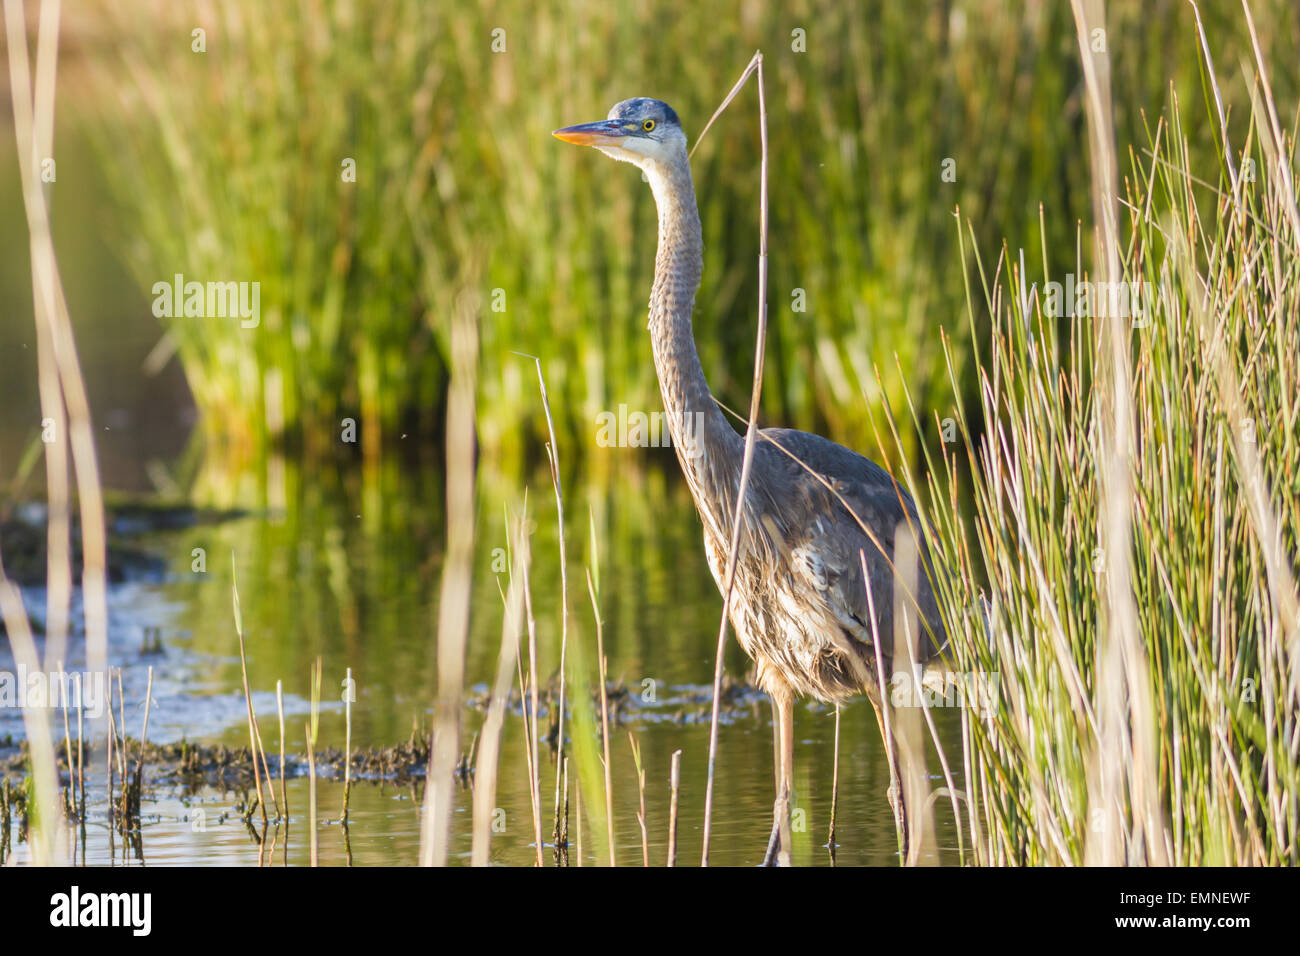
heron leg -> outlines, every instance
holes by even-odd
[[[908,855],[908,835],[907,816],[899,765],[897,745],[893,735],[886,732],[883,708],[889,706],[887,702],[883,702],[878,705],[873,706],[887,759],[890,778],[890,785],[886,794],[894,814],[896,825],[902,840],[901,850],[904,858]]]
[[[779,797],[783,783],[782,770],[782,755],[781,718],[777,700],[774,696],[770,701],[772,715],[773,743],[774,794]]]
[[[774,806],[773,825],[763,865],[790,865],[790,813],[793,797],[793,696],[787,693],[773,696],[773,706],[775,714],[774,727],[774,745],[777,752],[777,773],[778,779],[777,796]]]

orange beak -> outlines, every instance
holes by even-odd
[[[556,130],[552,133],[556,138],[569,143],[585,146],[618,146],[626,136],[626,132],[617,121],[608,120],[571,126]]]

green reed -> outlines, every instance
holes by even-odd
[[[369,453],[407,433],[440,431],[448,364],[448,325],[461,295],[476,296],[482,327],[478,436],[483,449],[516,461],[543,443],[530,371],[512,350],[541,356],[561,435],[589,451],[596,415],[621,403],[652,411],[659,405],[643,324],[656,236],[652,200],[633,170],[550,142],[553,127],[602,116],[615,100],[646,93],[672,101],[692,136],[755,47],[766,53],[771,134],[771,331],[766,416],[864,447],[871,433],[861,403],[900,398],[904,379],[923,402],[947,380],[937,328],[958,325],[964,301],[950,216],[959,204],[985,242],[1034,227],[1040,198],[1051,206],[1049,248],[1065,250],[1088,205],[1078,58],[1068,6],[941,0],[904,5],[803,0],[721,17],[701,5],[665,1],[579,5],[564,11],[516,0],[476,4],[316,2],[278,5],[232,0],[214,4],[157,4],[152,17],[105,3],[99,18],[108,39],[94,55],[105,96],[79,110],[95,134],[124,210],[122,247],[143,290],[173,277],[261,282],[261,325],[209,318],[165,320],[214,443],[256,446],[281,434],[310,447],[329,448],[352,417]],[[717,395],[738,408],[749,380],[758,152],[753,110],[734,109],[696,159],[707,259],[695,326]],[[1113,4],[1108,27],[1120,131],[1139,135],[1142,110],[1162,101],[1166,83],[1195,81],[1199,70],[1185,5]],[[1231,11],[1205,16],[1229,64],[1247,53],[1239,19]],[[1296,12],[1282,1],[1256,4],[1265,40],[1295,35]],[[965,370],[970,348],[962,338],[949,344],[954,363]],[[878,376],[873,363],[897,352],[903,369]],[[206,53],[192,52],[194,28],[206,29]],[[356,182],[343,181],[344,160],[355,160]],[[1295,88],[1290,66],[1277,92]]]
[[[974,357],[981,398],[976,415],[953,405],[960,432],[914,488],[935,522],[931,544],[953,573],[941,583],[957,669],[997,673],[1001,703],[988,714],[967,713],[966,825],[980,863],[1166,862],[1177,865],[1296,864],[1300,819],[1300,745],[1293,729],[1300,697],[1300,633],[1295,586],[1300,570],[1300,230],[1292,156],[1268,128],[1272,92],[1264,82],[1250,87],[1253,108],[1229,124],[1226,149],[1214,112],[1200,128],[1214,141],[1217,160],[1198,163],[1177,97],[1126,159],[1119,227],[1121,277],[1150,291],[1148,311],[1129,328],[1134,436],[1129,580],[1145,677],[1108,667],[1103,592],[1114,562],[1099,546],[1103,506],[1098,489],[1104,322],[1095,315],[1048,315],[1044,282],[1061,280],[1043,230],[1041,251],[1002,249],[995,264],[982,257],[968,224],[961,224],[973,323],[984,310],[993,320],[991,339]],[[954,504],[969,485],[975,512],[967,517]],[[1103,767],[1119,771],[1110,799],[1099,776]],[[1206,71],[1206,102],[1212,104],[1219,81]],[[1142,793],[1154,794],[1155,813],[1141,811]],[[1085,278],[1089,268],[1079,255],[1071,270]],[[966,392],[953,366],[951,391]],[[912,403],[912,421],[931,413]]]

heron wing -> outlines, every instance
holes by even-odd
[[[892,658],[894,613],[894,549],[896,530],[900,524],[912,527],[919,538],[921,532],[917,509],[911,497],[883,468],[861,455],[817,435],[790,429],[763,429],[755,454],[762,452],[765,466],[754,471],[763,475],[763,509],[773,516],[788,547],[791,568],[814,593],[818,594],[848,637],[870,647],[878,634],[885,660]],[[918,601],[922,615],[937,636],[942,633],[936,606],[924,566],[917,569]],[[863,577],[863,563],[873,590],[869,602]],[[933,655],[932,641],[922,643],[922,658]]]

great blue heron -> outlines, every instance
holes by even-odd
[[[892,674],[895,572],[892,564],[896,527],[907,524],[920,536],[915,503],[884,469],[866,458],[820,436],[795,430],[764,428],[755,447],[744,502],[743,525],[730,614],[740,645],[756,664],[758,684],[772,697],[775,714],[778,790],[766,863],[776,859],[782,817],[788,814],[793,792],[793,699],[807,694],[831,703],[865,692],[882,723],[875,634],[885,675]],[[703,268],[701,229],[684,133],[674,109],[656,99],[634,98],[615,104],[604,121],[566,127],[553,134],[562,141],[594,147],[614,159],[638,165],[648,180],[657,205],[659,229],[655,276],[649,302],[649,323],[655,364],[673,445],[703,524],[706,556],[716,582],[723,588],[744,452],[744,438],[728,423],[712,397],[693,340],[691,315]],[[935,658],[944,633],[928,574],[921,571],[914,596],[918,661]],[[895,780],[894,810],[902,815],[902,789]]]

